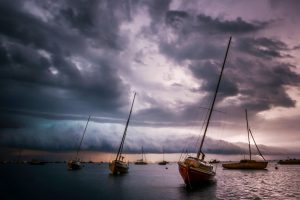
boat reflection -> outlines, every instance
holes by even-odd
[[[178,188],[179,190],[180,199],[195,199],[193,198],[200,199],[217,199],[217,182],[214,178],[214,180],[209,181],[198,184],[192,187],[189,187],[184,184],[183,184]]]

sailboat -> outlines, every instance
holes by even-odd
[[[73,160],[69,160],[67,163],[69,171],[70,170],[77,170],[81,169],[81,164],[80,160],[78,156],[81,146],[83,139],[85,135],[88,124],[90,120],[90,117],[92,116],[89,116],[84,130],[81,140],[76,153],[76,158]]]
[[[145,165],[149,163],[146,162],[146,158],[144,154],[143,147],[142,148],[141,152],[142,150],[142,158],[137,160],[138,161],[134,162],[134,164],[139,165]]]
[[[247,109],[245,110],[246,118],[246,123],[248,136],[249,150],[249,155],[250,159],[244,159],[239,162],[226,163],[222,164],[223,168],[228,169],[246,169],[257,170],[264,169],[267,167],[268,163],[263,156],[260,151],[255,141],[252,133],[250,128],[249,127],[248,120]],[[260,155],[263,159],[265,161],[260,161],[252,160],[251,153],[250,138],[250,134],[258,151]]]
[[[117,154],[115,160],[109,163],[109,168],[113,175],[114,174],[121,174],[128,173],[129,165],[128,163],[124,162],[124,158],[122,155],[123,147],[126,135],[126,134],[130,119],[133,107],[136,94],[135,92],[134,94],[133,100],[131,106],[131,107],[128,118],[126,124],[125,128],[121,141]]]
[[[213,165],[209,164],[208,162],[204,160],[205,156],[205,155],[202,151],[202,149],[206,134],[210,121],[215,102],[219,88],[221,80],[229,49],[231,41],[231,37],[230,37],[226,51],[225,56],[222,67],[219,77],[217,85],[211,106],[209,110],[209,114],[207,119],[205,128],[201,143],[197,153],[196,157],[189,156],[183,161],[179,161],[178,164],[180,174],[182,177],[186,185],[190,187],[201,184],[204,182],[209,181],[213,179],[216,173],[213,169]],[[201,154],[201,159],[200,157]]]
[[[165,165],[169,163],[169,162],[164,160],[164,148],[163,151],[163,160],[158,163],[160,165]]]

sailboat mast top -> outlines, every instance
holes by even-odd
[[[131,107],[128,118],[126,124],[122,138],[121,143],[119,147],[118,152],[116,158],[116,160],[120,159],[123,148],[124,142],[126,135],[127,130],[129,123],[133,107],[135,99],[136,93],[135,91],[133,99],[131,106]]]
[[[89,116],[84,130],[80,143],[78,149],[77,148],[76,160],[78,160],[78,157],[79,151],[81,147],[82,142],[85,135],[88,124],[91,116]]]
[[[209,114],[205,129],[203,137],[197,154],[197,158],[199,158],[200,154],[201,152],[202,154],[202,149],[204,141],[208,127],[208,126],[210,122],[211,115],[213,110],[216,98],[219,88],[219,87],[221,80],[223,72],[227,57],[232,37],[230,37],[229,40],[225,55],[224,61],[223,62],[221,71],[218,81],[216,89],[214,95],[213,101],[211,107],[209,111]]]
[[[251,161],[251,151],[250,138],[249,129],[250,131],[248,121],[247,109],[245,109],[246,119],[247,132],[248,136],[249,149],[249,153],[250,159]]]

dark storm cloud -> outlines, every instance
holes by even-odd
[[[204,41],[195,40],[183,37],[183,38],[177,41],[169,43],[167,42],[162,42],[160,45],[160,51],[171,58],[179,62],[181,61],[188,60],[210,59],[215,59],[219,57],[223,52],[219,47],[212,43],[208,44],[203,42]]]
[[[204,81],[204,82],[201,86],[198,91],[203,91],[207,92],[212,93],[215,91],[217,85],[217,81],[219,77],[220,71],[220,63],[214,63],[207,61],[203,62],[195,63],[189,66],[190,69],[195,77],[199,79]],[[223,97],[232,96],[236,95],[238,93],[238,89],[237,85],[231,78],[227,76],[223,76],[222,79],[222,84],[219,91],[219,95],[222,95]]]
[[[296,101],[289,96],[286,90],[287,86],[300,86],[300,75],[293,71],[294,66],[288,63],[283,63],[268,61],[267,63],[263,60],[247,58],[248,57],[238,57],[227,64],[228,71],[225,73],[224,78],[221,83],[221,85],[226,87],[226,80],[229,80],[234,86],[234,88],[238,88],[236,95],[227,91],[229,97],[231,94],[236,97],[239,103],[232,103],[226,104],[226,107],[232,110],[247,108],[255,112],[258,112],[268,110],[274,107],[295,107]],[[227,96],[223,96],[220,89],[221,94],[218,98],[222,98]]]
[[[196,16],[196,20],[194,20],[192,15],[185,11],[173,10],[167,12],[166,17],[166,23],[176,29],[181,29],[185,34],[189,31],[196,31],[204,33],[215,34],[239,34],[250,33],[265,29],[271,22],[257,21],[248,22],[239,17],[234,20],[226,20],[219,18],[214,18],[208,15],[203,14],[199,14]]]
[[[281,51],[289,50],[286,44],[281,41],[273,39],[263,37],[261,38],[241,38],[238,42],[238,50],[251,54],[257,57],[262,57],[269,58],[274,57],[272,58],[288,57],[289,55],[282,54]]]
[[[199,28],[208,30],[208,32],[229,33],[234,34],[238,34],[254,32],[264,29],[265,29],[269,22],[258,22],[260,21],[248,22],[244,21],[242,18],[238,17],[237,19],[233,20],[223,20],[219,18],[217,18],[213,19],[212,17],[204,15],[205,14],[200,14],[196,17],[199,23]]]
[[[144,127],[164,127],[187,126],[201,123],[203,119],[196,118],[192,113],[199,111],[199,105],[208,108],[211,101],[211,96],[216,86],[229,34],[234,36],[217,100],[222,111],[224,107],[235,111],[247,107],[253,111],[251,116],[274,107],[294,107],[297,102],[287,94],[286,86],[299,86],[299,76],[288,61],[282,62],[282,58],[293,58],[288,54],[293,48],[277,38],[270,38],[259,35],[269,31],[271,21],[248,21],[241,17],[230,19],[215,17],[201,13],[196,15],[189,11],[177,10],[170,10],[171,1],[134,1],[95,1],[68,0],[60,1],[14,1],[0,2],[0,109],[11,115],[9,119],[3,118],[1,140],[3,145],[39,149],[64,150],[74,149],[81,132],[74,126],[50,125],[43,120],[50,119],[66,123],[71,120],[76,123],[85,122],[87,115],[93,115],[92,122],[123,125],[128,113],[121,109],[130,104],[130,87],[135,87],[127,84],[131,71],[130,61],[121,56],[124,52],[130,60],[133,46],[139,43],[133,40],[134,45],[129,45],[131,30],[121,30],[122,23],[136,31],[141,27],[134,20],[138,11],[148,12],[142,17],[150,17],[150,26],[144,25],[136,36],[141,36],[157,45],[167,61],[172,61],[176,65],[183,65],[184,61],[188,63],[187,67],[199,84],[198,88],[181,87],[202,94],[204,98],[192,103],[175,102],[177,104],[168,107],[154,98],[145,97],[140,101],[150,106],[134,112],[130,125]],[[83,148],[110,151],[119,145],[120,134],[112,131],[97,136],[96,128],[94,134],[87,137]],[[157,142],[153,137],[140,136],[140,138],[129,138],[128,152],[136,152],[140,150],[140,143],[149,143],[146,150],[154,152],[158,149]],[[179,148],[169,147],[168,151],[174,152],[181,148],[182,139],[168,141],[163,138],[158,141],[178,144]],[[229,97],[239,101],[225,106],[221,103]],[[18,115],[34,118],[29,122],[16,119]],[[136,61],[145,65],[143,56],[136,54]],[[234,147],[228,147],[228,152],[236,152],[241,149]],[[172,30],[171,39],[167,40],[169,28]],[[206,150],[212,152],[219,152],[219,150]],[[218,124],[216,119],[211,125]],[[253,33],[257,38],[250,38]],[[155,95],[150,89],[149,94]],[[45,124],[46,128],[38,127]],[[37,122],[33,125],[35,120],[41,120]],[[122,70],[123,74],[118,74]]]
[[[258,112],[279,106],[288,107],[295,107],[295,101],[286,92],[286,86],[299,86],[299,74],[293,71],[294,66],[288,63],[284,63],[278,59],[285,58],[292,58],[289,54],[292,48],[282,41],[278,39],[263,37],[259,37],[253,38],[245,36],[248,33],[253,33],[258,31],[267,29],[270,22],[261,21],[247,22],[238,17],[236,20],[223,20],[219,18],[214,18],[201,14],[197,15],[197,21],[192,23],[193,15],[184,11],[169,11],[166,16],[166,24],[170,25],[175,31],[177,38],[171,42],[161,41],[160,46],[161,52],[178,62],[186,60],[191,61],[189,67],[194,77],[200,81],[200,87],[191,89],[197,93],[207,92],[206,97],[197,104],[201,105],[210,98],[216,87],[218,77],[220,72],[221,64],[225,51],[225,36],[228,32],[234,34],[233,40],[229,53],[217,100],[220,102],[228,97],[235,97],[241,102],[232,106],[236,108],[247,108],[252,109]],[[201,26],[207,28],[199,29]],[[208,32],[213,35],[207,35]],[[209,42],[206,41],[209,37]],[[193,34],[196,33],[198,37]]]
[[[76,128],[64,125],[54,124],[42,129],[38,128],[32,129],[19,129],[13,132],[6,130],[0,134],[0,143],[2,147],[8,148],[12,148],[16,147],[20,149],[44,150],[49,151],[73,151],[77,150],[81,135],[84,128],[83,124],[84,122],[80,122]],[[136,133],[129,129],[124,148],[124,153],[140,153],[140,147],[143,146],[146,153],[161,153],[162,147],[163,145],[165,153],[179,153],[182,151],[187,151],[191,153],[196,152],[199,145],[197,142],[197,137],[185,136],[177,136],[169,137],[164,135],[154,138],[146,134]],[[105,131],[88,127],[87,131],[81,147],[82,150],[86,150],[108,152],[116,152],[120,142],[121,133],[112,132],[108,133]],[[207,137],[202,150],[206,153],[227,154],[244,154],[248,153],[248,147],[246,143],[241,143],[237,144],[228,142],[221,140],[217,140]],[[261,150],[263,154],[282,153],[286,153],[287,150],[264,146],[260,146]]]
[[[164,20],[165,14],[166,12],[169,8],[169,6],[172,1],[173,0],[148,0],[150,1],[145,1],[144,4],[147,5],[148,9],[149,9],[149,13],[151,17],[152,21],[151,22],[151,27],[152,31],[156,33],[158,31],[159,27],[157,27],[158,24]]]
[[[118,20],[122,20],[122,16],[118,18],[115,13],[110,13],[110,11],[118,12],[114,4],[96,1],[87,3],[82,1],[70,2],[42,2],[29,1],[42,9],[47,5],[54,16],[44,20],[30,13],[25,7],[26,2],[18,3],[12,1],[0,3],[0,60],[1,66],[0,85],[2,93],[0,107],[74,113],[89,113],[104,110],[116,110],[123,105],[124,95],[128,88],[121,80],[117,73],[118,59],[111,59],[118,50],[125,44],[118,32]],[[105,52],[97,57],[88,54],[88,46],[92,42],[97,49],[106,48]],[[81,71],[76,64],[76,59],[81,61],[85,59],[88,61],[81,63]],[[97,11],[104,11],[103,16],[98,18],[94,16]],[[54,12],[55,7],[60,9]],[[109,19],[102,17],[106,15]],[[100,24],[101,28],[97,28]]]
[[[64,24],[65,22],[74,29],[75,29],[83,35],[87,37],[92,39],[90,44],[93,45],[110,48],[116,49],[120,49],[124,48],[123,43],[123,38],[118,34],[119,30],[119,26],[120,20],[118,14],[121,18],[125,19],[126,9],[117,1],[100,1],[96,0],[86,1],[80,0],[76,1],[68,0],[65,5],[60,11],[60,15],[55,17]]]
[[[0,115],[0,130],[3,129],[18,129],[26,127],[26,124],[18,119],[14,117],[4,115]]]

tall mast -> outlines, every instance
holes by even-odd
[[[135,99],[136,93],[134,93],[134,96],[131,107],[128,118],[126,124],[124,132],[122,138],[118,151],[116,158],[116,160],[120,159],[121,157],[122,152],[123,148],[124,142],[126,135],[127,130],[129,123],[132,111]]]
[[[248,137],[249,149],[250,161],[251,159],[251,151],[250,140],[250,136],[249,129],[250,131],[248,123],[247,109],[245,109],[246,119],[247,131]]]
[[[231,37],[230,37],[227,48],[225,55],[225,56],[222,67],[221,72],[219,77],[218,82],[214,95],[213,101],[211,107],[209,111],[209,114],[205,129],[203,137],[197,154],[197,158],[199,158],[200,154],[202,153],[202,149],[204,141],[206,134],[210,121],[211,116],[214,106],[216,98],[219,88],[219,87],[223,72],[227,57],[229,48],[230,46],[231,41]]]
[[[84,130],[80,143],[78,149],[77,148],[76,160],[78,160],[78,157],[79,151],[81,147],[82,142],[85,135],[86,130],[91,116],[89,116]]]

